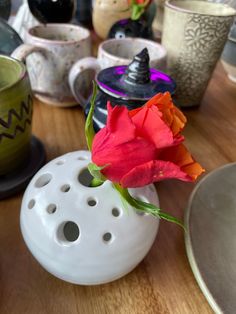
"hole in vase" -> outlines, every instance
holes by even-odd
[[[61,224],[58,229],[57,234],[59,241],[64,244],[67,244],[71,242],[75,242],[79,237],[80,233],[79,227],[75,222],[71,221],[68,221]]]
[[[116,208],[113,208],[112,211],[112,215],[115,217],[119,217],[120,215],[120,210]]]
[[[54,204],[49,204],[46,209],[49,214],[52,214],[56,212],[57,206]]]
[[[36,203],[34,199],[31,199],[28,204],[28,208],[31,209],[35,206],[35,202]]]
[[[140,216],[142,216],[146,215],[146,213],[140,210],[136,209],[135,210],[136,214]],[[141,196],[136,197],[135,195],[135,199],[143,202],[147,202],[147,201],[145,197],[139,197]]]
[[[56,165],[63,165],[64,163],[64,161],[60,160],[56,162]]]
[[[69,191],[70,189],[70,185],[68,184],[64,184],[66,185],[61,186],[60,190],[65,193]]]
[[[40,188],[41,188],[47,185],[52,179],[52,175],[48,173],[41,175],[36,181],[35,183],[35,187]]]
[[[87,168],[85,168],[79,173],[78,180],[82,185],[89,187],[93,178],[93,176],[92,176]]]
[[[112,238],[112,234],[110,232],[106,232],[103,236],[103,240],[106,244],[107,243],[111,242]]]
[[[94,198],[90,198],[87,200],[87,204],[90,206],[94,206],[98,203],[97,202]]]
[[[87,187],[91,187],[92,189],[91,183],[93,179],[93,176],[92,176],[87,168],[83,168],[85,169],[82,169],[78,176],[78,179],[79,183]]]
[[[88,159],[89,158],[82,156],[80,156],[76,159],[83,161]]]

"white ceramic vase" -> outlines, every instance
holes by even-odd
[[[89,285],[105,283],[119,278],[131,271],[147,254],[155,239],[160,221],[149,214],[141,214],[131,207],[124,209],[118,193],[112,186],[111,182],[107,181],[100,186],[95,188],[88,186],[91,178],[86,167],[90,161],[90,153],[86,151],[76,151],[57,158],[51,161],[40,170],[32,179],[25,192],[22,203],[20,218],[21,230],[25,241],[32,254],[45,269],[60,279],[73,283]],[[150,185],[143,188],[129,190],[134,197],[158,205],[158,198],[154,186]]]

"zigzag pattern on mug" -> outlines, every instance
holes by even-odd
[[[11,139],[14,139],[16,136],[18,131],[23,133],[25,131],[27,124],[30,125],[31,125],[31,120],[27,118],[24,123],[24,126],[23,127],[19,125],[16,126],[13,134],[6,133],[4,132],[0,134],[0,143],[2,139],[4,137]]]
[[[24,110],[26,114],[29,114],[31,107],[32,103],[32,99],[31,95],[28,95],[28,100],[26,105],[26,103],[22,101],[21,104],[20,110],[20,114],[17,113],[15,109],[10,109],[8,113],[8,117],[7,122],[5,121],[0,117],[0,126],[2,126],[5,128],[10,128],[12,121],[14,115],[19,121],[22,121],[24,117]],[[1,137],[1,133],[0,135]],[[30,122],[31,124],[31,121]]]

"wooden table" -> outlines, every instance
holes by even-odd
[[[188,314],[193,313],[206,314],[212,312],[197,284],[191,270],[186,256],[183,231],[176,225],[161,220],[159,231],[155,243],[147,256],[137,268],[123,278],[109,284],[88,287],[72,285],[55,278],[44,270],[31,255],[23,241],[19,226],[19,216],[21,201],[23,192],[0,202],[0,314],[7,314],[54,314],[89,313],[156,314],[161,313]],[[186,144],[197,160],[205,167],[208,172],[222,165],[236,160],[236,86],[228,80],[220,64],[218,64],[204,98],[201,107],[197,109],[184,110],[188,120],[188,124],[184,133],[186,137]],[[84,133],[84,116],[82,110],[78,107],[68,109],[54,108],[35,101],[33,125],[33,133],[42,140],[45,146],[48,160],[56,157],[67,152],[86,148]],[[158,184],[157,188],[162,208],[182,218],[190,194],[194,186],[193,184],[169,180]]]

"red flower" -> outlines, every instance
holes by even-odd
[[[174,178],[186,181],[193,181],[204,171],[200,165],[194,161],[190,154],[182,143],[184,139],[180,132],[186,123],[186,119],[182,113],[174,106],[169,93],[159,94],[155,96],[142,107],[129,112],[126,107],[116,105],[113,109],[108,103],[108,114],[107,125],[97,133],[93,141],[92,150],[92,161],[99,166],[107,166],[100,172],[113,182],[120,183],[122,187],[140,187],[158,181],[169,178]]]

